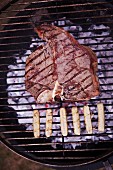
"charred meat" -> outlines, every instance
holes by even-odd
[[[27,58],[26,65],[26,70],[25,79],[26,88],[35,98],[38,103],[52,102],[56,100],[61,101],[73,101],[88,100],[93,97],[99,95],[99,84],[98,79],[96,75],[97,67],[97,58],[94,52],[88,47],[79,44],[79,42],[69,33],[63,29],[52,25],[47,24],[43,24],[34,29],[40,38],[46,41],[46,45],[41,46]]]

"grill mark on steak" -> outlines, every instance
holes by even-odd
[[[68,56],[71,54],[73,54],[74,56],[75,51],[73,50],[71,51],[65,55]],[[76,58],[75,59],[80,58],[84,56],[84,54],[80,55],[82,56],[76,56]],[[74,60],[75,64],[79,66],[80,67],[76,62],[75,60]],[[72,59],[71,60],[66,64],[70,63],[70,62]],[[68,45],[67,44],[67,46],[68,46]],[[64,48],[65,48],[65,47],[64,46]]]
[[[69,46],[73,46],[72,45],[70,42],[69,44],[65,44],[63,47],[63,51],[65,52],[67,47]],[[61,43],[62,45],[63,40],[59,42]],[[67,53],[66,55],[68,55]],[[65,40],[64,39],[64,41],[65,41]],[[67,51],[68,51],[68,50],[67,49]],[[72,52],[73,52],[73,51],[72,50]],[[70,53],[70,52],[69,51],[69,53]]]
[[[65,48],[61,51],[62,50],[60,50],[56,52],[56,57],[54,58],[58,59],[56,58],[61,58],[63,56],[67,57],[68,56],[74,52],[75,51],[71,51],[66,54],[65,53]],[[67,44],[65,47],[66,47],[69,45]],[[72,60],[71,58],[70,62]]]
[[[84,89],[80,86],[82,85],[78,83],[75,87],[78,89],[76,90],[78,91],[73,90],[75,91],[70,91],[68,90],[67,94],[70,95],[72,96],[70,97],[74,96],[73,99],[77,99],[79,94],[82,93],[84,97],[85,94],[86,96],[86,92],[84,92]],[[77,86],[78,87],[76,87],[76,86]],[[65,96],[65,95],[64,94],[64,96]]]
[[[93,83],[92,81],[90,84],[89,84],[84,87],[84,91],[86,92],[86,89],[94,84]]]
[[[38,65],[43,63],[44,62],[51,57],[48,57],[43,60],[39,62],[34,64],[33,62],[32,68],[31,66],[25,73],[26,74],[30,71],[34,69],[34,66],[38,66]]]
[[[82,54],[80,56],[76,56],[75,60],[76,59],[83,57],[86,53]]]
[[[50,90],[52,89],[48,87],[50,86],[42,84],[38,82],[34,83],[33,81],[32,84],[27,87],[27,90],[29,90],[29,89],[37,84],[41,86],[42,88],[44,86],[45,87],[49,90]]]
[[[74,70],[74,68],[71,68],[66,74],[65,76],[67,76],[70,72]]]
[[[86,89],[94,84],[93,83],[92,81],[91,83],[87,84],[84,88],[81,82],[81,86],[82,88],[81,89],[83,90],[87,97],[89,97],[90,96],[89,91],[88,93]],[[87,78],[86,81],[88,78],[87,76]]]
[[[77,82],[81,88],[80,89],[81,92],[82,90],[84,94],[85,93],[87,95],[86,91],[84,91],[84,89],[82,86],[82,82],[86,80],[91,76],[89,74],[87,77],[81,80],[81,82]],[[71,94],[73,96],[76,95],[77,97],[78,91],[76,93],[75,92],[73,89],[73,95]],[[68,87],[70,83],[71,86],[71,84],[70,82],[67,86]],[[71,78],[71,82],[73,79],[73,78]],[[78,85],[73,86],[76,87]],[[70,91],[69,88],[68,91]],[[82,71],[81,74],[83,73]],[[79,88],[77,89],[78,90],[79,90]],[[73,77],[75,78],[77,77]],[[84,69],[84,71],[85,71],[85,70]]]
[[[36,88],[37,84],[33,86],[34,87],[28,90],[31,91],[32,95],[36,96],[35,93],[38,94],[43,92],[43,89],[51,88],[53,91],[56,79],[60,85],[64,88],[64,96],[65,100],[69,99],[70,100],[86,100],[97,95],[98,89],[98,80],[96,83],[96,75],[97,59],[95,55],[90,48],[79,44],[72,36],[71,34],[60,28],[56,27],[52,25],[43,24],[37,27],[36,30],[37,34],[38,32],[39,37],[46,41],[47,43],[44,47],[44,44],[35,55],[28,60],[28,65],[25,66],[29,67],[26,70],[26,75],[27,83],[29,83],[29,76],[33,82],[41,83],[42,84],[41,88],[38,93]],[[51,67],[47,66],[47,65],[52,62],[53,63],[49,66]],[[74,88],[69,90],[69,86]],[[34,64],[35,66],[33,70],[33,68]],[[46,46],[46,50],[44,49]],[[49,57],[50,55],[50,59],[49,61]],[[29,65],[31,64],[32,66]]]
[[[82,73],[82,71],[85,71],[87,69],[84,69],[79,72],[73,75],[70,79],[66,80],[63,84],[69,82],[70,81],[78,75]]]
[[[37,84],[37,86],[38,84],[37,89],[40,89],[44,86],[42,85],[41,84],[30,81],[29,80],[29,84],[26,84],[26,88],[29,92],[29,89]]]
[[[30,59],[28,57],[29,61],[27,62],[26,60],[26,65],[27,67],[30,63],[31,65],[32,60],[33,61],[43,54],[48,48],[48,47],[45,48],[44,46],[44,50],[43,48],[41,52],[40,50],[40,53],[38,55],[34,55],[34,57]],[[37,48],[36,52],[38,50]],[[33,53],[35,54],[35,52]],[[31,55],[33,55],[32,53]],[[29,55],[29,57],[30,57],[30,56]]]
[[[43,52],[43,46],[41,45],[39,46],[38,47],[35,52],[31,53],[29,56],[26,61],[26,65],[30,62],[31,62],[33,58],[37,58],[38,55],[41,55],[39,54]]]
[[[42,53],[43,55],[43,51],[42,50],[39,54],[34,56],[34,58],[30,59],[26,64],[27,67],[30,63],[31,65],[31,62],[41,55]]]
[[[82,93],[85,94],[83,96],[85,95],[86,96],[88,97],[90,95],[86,91],[84,91],[84,88],[81,86],[81,89],[78,92],[73,94],[73,96],[76,96],[79,95],[79,93]],[[80,84],[81,85],[81,84]],[[90,85],[89,86],[90,86]],[[83,98],[84,98],[84,97]]]
[[[76,92],[77,93],[73,93],[70,95],[74,96],[76,96],[82,91],[84,94],[84,89],[82,87],[81,89]]]
[[[73,96],[77,96],[81,91],[87,95],[88,98],[89,94],[88,95],[87,91],[84,91],[89,87],[93,85],[93,83],[92,82],[86,86],[84,87],[82,87],[82,82],[86,80],[91,76],[89,74],[89,76],[82,80],[80,85],[80,82],[79,85],[81,86],[80,90],[77,90],[77,92],[73,91],[76,93],[69,93]],[[78,85],[73,86],[73,89],[76,89],[74,88]],[[68,91],[71,91],[69,88]]]
[[[66,63],[66,65],[70,64],[71,61],[72,63],[72,59],[70,60]],[[76,68],[77,66],[75,62],[75,67],[71,67],[73,68]]]
[[[54,64],[51,64],[49,65],[45,68],[44,68],[41,70],[39,72],[37,69],[33,75],[30,76],[32,77],[30,77],[26,80],[30,80],[35,77],[40,73],[48,68]]]
[[[39,79],[38,81],[42,81],[44,79],[50,76],[51,75],[53,75],[53,73],[51,73],[47,75],[46,76]]]
[[[50,58],[48,56],[47,58],[41,61],[36,63],[31,63],[33,64],[32,67],[31,67],[26,71],[26,75],[31,69],[32,71],[34,68],[34,66],[39,66],[37,65],[41,64],[46,61],[46,59]]]
[[[46,30],[45,28],[43,29],[43,28],[41,28],[40,33],[41,35],[43,35],[43,38],[44,36],[46,37],[47,35],[45,36],[45,34],[47,34],[49,32],[53,31],[54,29],[53,28],[49,28],[48,26]],[[42,34],[42,32],[44,33]],[[39,35],[39,37],[41,36]],[[49,29],[48,29],[49,28]],[[48,30],[47,29],[48,29]],[[36,31],[37,31],[37,30]]]
[[[52,37],[56,34],[53,32],[57,30],[53,28],[49,30],[44,30],[43,35],[43,37],[48,37],[48,39],[48,40],[52,38],[51,37]],[[51,35],[50,37],[49,32],[53,33],[52,36]],[[58,33],[57,37],[59,35]],[[47,39],[43,39],[46,40],[47,40]],[[47,36],[49,35],[49,37]]]
[[[82,79],[81,83],[86,80],[90,77],[90,75],[88,76],[84,79]],[[77,84],[72,87],[74,90],[76,86],[77,88]],[[73,89],[68,89],[68,91],[71,91]],[[79,84],[81,87],[80,83]],[[77,93],[78,93],[78,92],[77,91]]]
[[[76,92],[75,91],[71,92],[71,91],[68,91],[69,94],[71,94],[71,96],[77,96],[80,92],[83,92],[84,93],[84,89],[83,88],[80,88],[80,90],[79,89]],[[69,92],[70,92],[70,93]]]
[[[58,36],[60,34],[58,33],[53,35],[48,39],[51,40]]]
[[[35,85],[31,87],[28,91],[29,92],[33,95],[36,100],[39,95],[41,91],[42,93],[44,89],[43,86],[39,89],[37,87],[38,84],[35,84]],[[45,89],[46,89],[46,88],[45,87]]]
[[[75,93],[70,93],[71,97],[72,95],[74,99],[76,97],[77,99],[77,97],[80,92],[84,94],[87,94],[83,91],[85,90],[81,88],[80,90],[79,90]]]
[[[49,41],[53,41],[52,40],[55,42],[59,42],[57,41],[59,38],[59,41],[64,41],[68,40],[64,33],[61,33],[65,36],[63,38],[62,35],[61,35],[58,33],[59,34],[51,35],[51,37],[49,37]],[[59,35],[60,35],[60,36],[59,37]]]
[[[82,81],[82,86],[83,88],[91,82],[92,82],[91,75],[83,82]]]
[[[89,70],[85,68],[82,69],[81,68],[79,74],[75,77],[78,81],[79,79],[80,84],[82,80],[83,79],[85,78],[83,77],[88,77],[86,76],[90,74],[91,75]]]
[[[65,76],[66,76],[71,72],[77,68],[77,66],[74,68],[72,68],[67,72]]]
[[[91,77],[91,75],[87,76],[86,78],[82,79],[81,83],[87,80],[87,79]]]

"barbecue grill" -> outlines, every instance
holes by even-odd
[[[64,0],[40,0],[36,1],[32,0],[9,0],[4,2],[1,6],[0,21],[1,25],[0,34],[0,131],[1,141],[10,148],[17,153],[36,162],[42,163],[54,167],[79,167],[91,164],[100,161],[98,165],[101,166],[103,161],[105,166],[110,167],[110,163],[106,161],[108,157],[112,156],[113,150],[113,75],[113,4],[113,0]],[[90,100],[88,104],[94,112],[95,118],[91,120],[97,124],[98,119],[97,116],[96,104],[103,101],[105,109],[105,125],[106,131],[103,133],[92,133],[94,134],[81,133],[79,140],[77,136],[69,133],[66,139],[61,133],[57,134],[56,131],[60,131],[60,125],[58,129],[53,128],[53,132],[51,137],[47,139],[44,134],[39,137],[41,138],[34,138],[32,126],[32,114],[35,106],[40,112],[40,117],[42,120],[46,116],[41,114],[41,111],[47,110],[47,107],[43,105],[36,105],[35,101],[31,100],[31,95],[26,92],[24,84],[24,77],[25,63],[26,59],[30,53],[37,49],[37,46],[44,42],[34,33],[33,24],[38,25],[45,22],[47,23],[51,23],[57,26],[62,27],[67,30],[82,44],[90,46],[95,52],[98,58],[98,75],[100,83],[101,95]],[[63,103],[58,104],[50,106],[54,112],[55,109],[59,110]],[[69,109],[72,107],[70,103],[65,107]],[[52,121],[54,125],[59,124],[59,122]],[[56,119],[60,116],[59,115],[52,115]],[[82,108],[84,102],[77,106]],[[69,131],[73,129],[73,127],[68,127]],[[44,133],[44,127],[40,130]],[[73,120],[68,120],[69,124]],[[42,127],[45,122],[41,122]],[[81,123],[85,122],[82,119]],[[71,147],[75,145],[77,147]]]

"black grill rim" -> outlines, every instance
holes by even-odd
[[[109,157],[113,155],[113,151],[112,151],[109,153],[101,157],[97,157],[95,160],[87,162],[88,163],[81,163],[76,165],[74,164],[75,165],[70,164],[66,166],[66,165],[51,164],[45,162],[47,161],[44,160],[36,159],[30,156],[31,155],[26,155],[25,153],[21,153],[11,145],[2,138],[0,139],[3,144],[13,152],[22,157],[28,160],[32,160],[32,161],[41,165],[43,165],[53,168],[51,167],[56,168],[62,168],[60,167],[64,168],[68,167],[71,168],[75,168],[73,167],[77,168],[75,167],[83,168],[81,167],[86,166],[91,164],[95,164],[99,162],[100,161],[105,159],[105,160],[109,158]]]

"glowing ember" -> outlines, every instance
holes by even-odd
[[[72,116],[71,111],[68,107],[67,112],[69,113],[67,114],[68,124],[68,132],[69,136],[64,138],[64,142],[70,142],[70,144],[65,144],[65,148],[74,148],[81,145],[76,142],[80,141],[84,141],[91,140],[96,142],[100,140],[110,140],[110,138],[113,138],[113,135],[104,136],[103,137],[101,133],[98,138],[95,134],[99,133],[98,130],[98,125],[97,121],[98,119],[97,114],[97,110],[96,105],[98,100],[106,104],[105,109],[106,115],[105,113],[105,118],[106,132],[108,133],[113,132],[113,128],[110,127],[113,125],[113,101],[109,100],[113,95],[113,86],[109,83],[113,83],[113,79],[111,76],[113,75],[113,71],[111,71],[113,67],[113,40],[110,34],[110,27],[102,25],[95,26],[97,25],[93,25],[89,27],[88,32],[84,32],[81,26],[70,26],[64,27],[65,30],[70,31],[77,33],[77,35],[73,34],[77,40],[82,44],[88,45],[95,51],[98,58],[98,75],[100,84],[100,88],[101,94],[97,97],[92,100],[88,101],[88,106],[89,104],[92,114],[92,119],[93,131],[94,135],[88,136],[82,134],[87,134],[85,129],[83,111],[83,107],[87,102],[80,103],[66,104],[65,102],[64,106],[79,106],[79,110],[81,125],[81,135],[73,137],[74,133],[72,121]],[[17,112],[18,118],[18,122],[25,125],[26,130],[33,130],[32,122],[33,112],[34,109],[43,109],[39,110],[41,118],[40,120],[41,124],[40,126],[41,132],[41,136],[45,135],[46,110],[42,108],[49,108],[56,107],[56,109],[53,109],[53,129],[52,136],[57,136],[54,138],[51,137],[52,145],[56,149],[54,142],[62,142],[62,137],[56,137],[61,136],[61,132],[60,121],[59,113],[58,104],[51,105],[45,104],[47,105],[39,105],[35,103],[34,99],[25,89],[24,79],[25,69],[25,64],[26,58],[33,52],[30,50],[27,50],[24,56],[15,56],[16,62],[14,65],[8,65],[9,71],[7,75],[7,82],[8,86],[7,90],[9,99],[8,100],[9,106],[13,108]],[[33,38],[30,47],[31,50],[34,46],[39,46],[38,38]],[[98,34],[95,30],[100,30],[102,29],[106,30]],[[60,21],[57,25],[64,25],[64,21]],[[15,71],[16,69],[21,71]],[[75,143],[71,143],[72,141]]]

